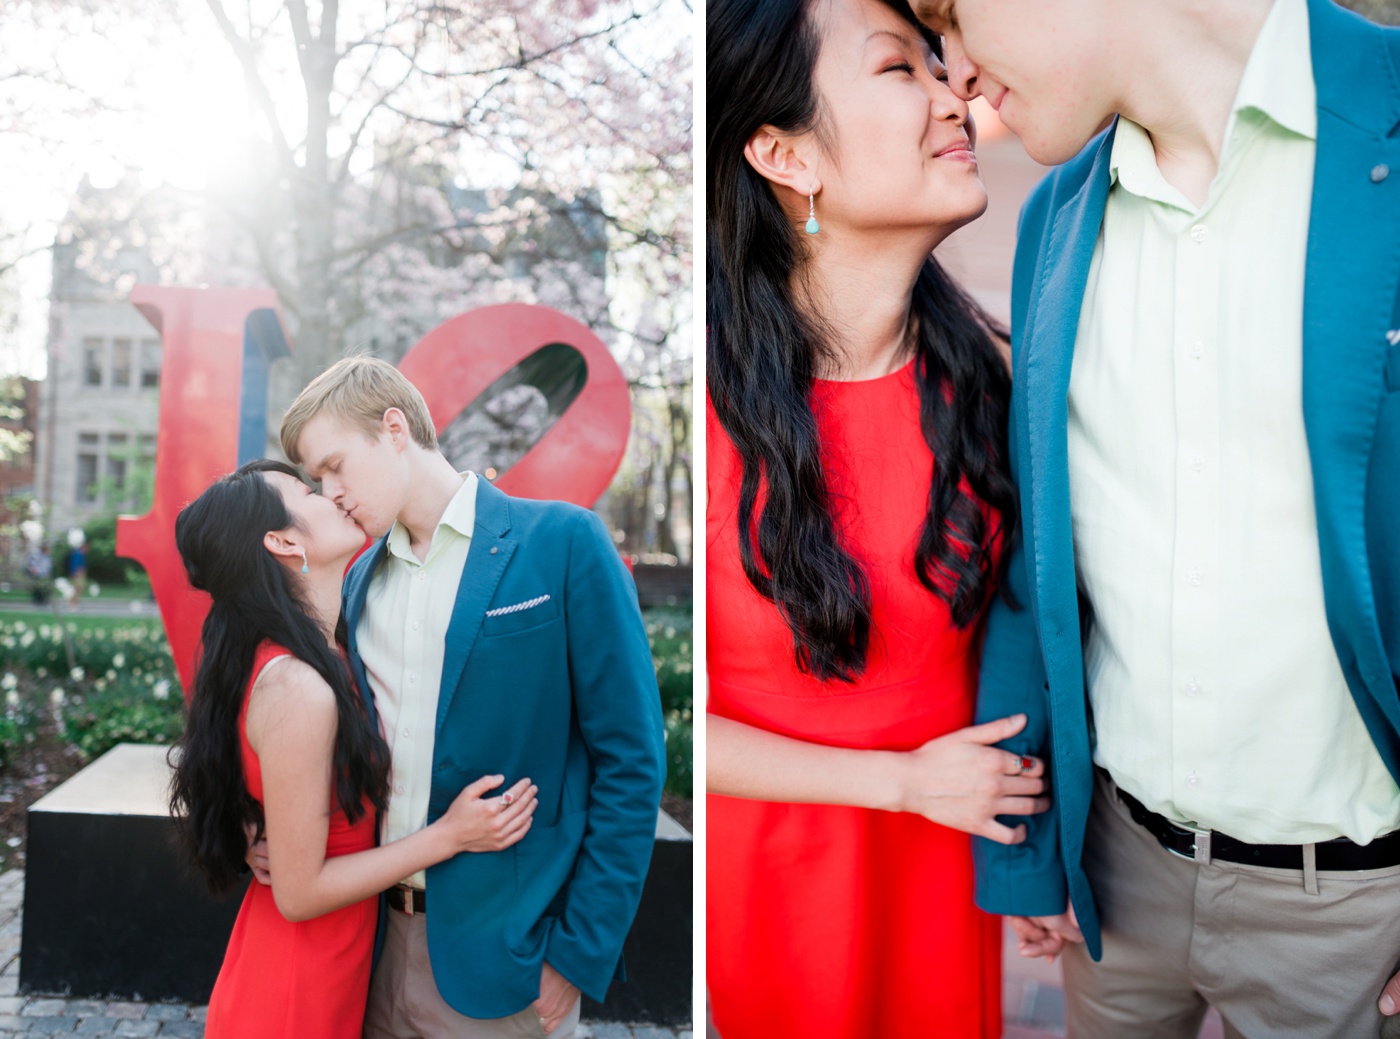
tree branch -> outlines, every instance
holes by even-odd
[[[258,72],[256,58],[251,47],[238,33],[224,9],[221,0],[206,0],[206,4],[213,15],[220,31],[242,67],[245,80],[269,127],[278,156],[286,172],[290,175],[295,175],[297,168],[292,150],[277,116],[275,104],[267,87]]]

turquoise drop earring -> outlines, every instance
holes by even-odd
[[[303,557],[303,565],[301,569],[302,574],[309,574],[309,567],[305,551],[304,549],[302,553]]]
[[[815,217],[814,206],[814,194],[809,194],[809,217],[805,226],[806,233],[810,235],[814,235],[818,233],[820,229],[818,222]]]

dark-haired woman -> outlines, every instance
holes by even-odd
[[[935,245],[986,208],[967,108],[946,86],[936,45],[902,0],[711,0],[708,4],[708,242],[708,974],[714,1021],[724,1039],[1000,1036],[999,922],[974,908],[969,832],[1012,843],[1025,835],[995,818],[1045,811],[1041,763],[992,746],[1022,729],[1021,715],[972,727],[981,619],[996,587],[1017,514],[1005,451],[1009,379],[994,325],[930,257]]]
[[[388,750],[363,705],[343,656],[340,598],[344,569],[364,543],[364,532],[330,500],[317,495],[289,465],[259,460],[216,482],[179,514],[176,541],[193,584],[212,595],[186,729],[178,746],[172,802],[193,859],[216,892],[233,886],[244,863],[249,833],[263,830],[269,837],[272,885],[252,884],[246,893],[208,1009],[206,1039],[359,1039],[366,1004],[379,893],[415,872],[462,852],[491,852],[511,846],[529,830],[536,789],[524,778],[499,797],[484,797],[503,777],[483,777],[467,787],[440,819],[410,837],[376,848],[373,827],[387,797]]]

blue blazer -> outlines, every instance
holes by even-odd
[[[470,1018],[497,1018],[519,1012],[537,998],[543,961],[599,1002],[620,969],[621,950],[639,902],[650,859],[665,771],[664,738],[656,678],[633,582],[598,516],[574,505],[508,497],[482,479],[478,484],[474,532],[448,631],[437,712],[428,821],[439,818],[464,786],[485,774],[504,774],[506,786],[527,775],[540,789],[533,824],[525,839],[500,853],[462,853],[426,870],[428,948],[438,989],[449,1005]],[[371,578],[386,553],[386,537],[371,547],[351,568],[345,584],[343,605],[353,672],[376,718],[355,636]],[[488,610],[529,602],[545,595],[550,598],[531,608],[490,616]]]
[[[1318,129],[1304,289],[1302,401],[1315,493],[1327,618],[1342,669],[1365,724],[1391,774],[1400,778],[1400,330],[1400,260],[1400,31],[1378,27],[1326,0],[1309,0],[1312,58],[1317,89]],[[1067,456],[1067,397],[1076,332],[1090,263],[1105,212],[1114,126],[1039,184],[1023,209],[1013,276],[1013,384],[1010,450],[1022,508],[1022,537],[1009,562],[1008,581],[1020,611],[995,603],[988,618],[978,709],[979,721],[1026,711],[1029,725],[1007,748],[1045,757],[1052,787],[1052,811],[1028,820],[1028,840],[1012,848],[977,838],[977,903],[990,912],[1023,915],[1057,914],[1071,900],[1093,957],[1101,954],[1099,919],[1081,862],[1092,784],[1092,736],[1086,703],[1082,634],[1092,622],[1077,593]]]

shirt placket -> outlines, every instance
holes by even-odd
[[[431,547],[427,557],[416,569],[410,584],[408,608],[404,624],[404,677],[403,692],[405,708],[402,712],[396,737],[403,742],[406,760],[418,762],[423,730],[423,717],[426,709],[423,668],[424,648],[427,631],[426,618],[431,599],[430,591],[433,556]],[[411,808],[413,815],[406,820],[411,831],[421,828],[426,822],[427,792],[421,789],[423,771],[420,767],[406,769],[406,808]]]
[[[1211,649],[1220,618],[1223,567],[1220,526],[1221,499],[1219,288],[1223,270],[1224,229],[1213,223],[1210,205],[1198,215],[1184,219],[1177,213],[1174,266],[1172,356],[1176,426],[1174,486],[1175,509],[1171,625],[1172,801],[1187,818],[1197,818],[1194,808],[1219,796],[1219,754],[1215,745],[1220,697]]]

